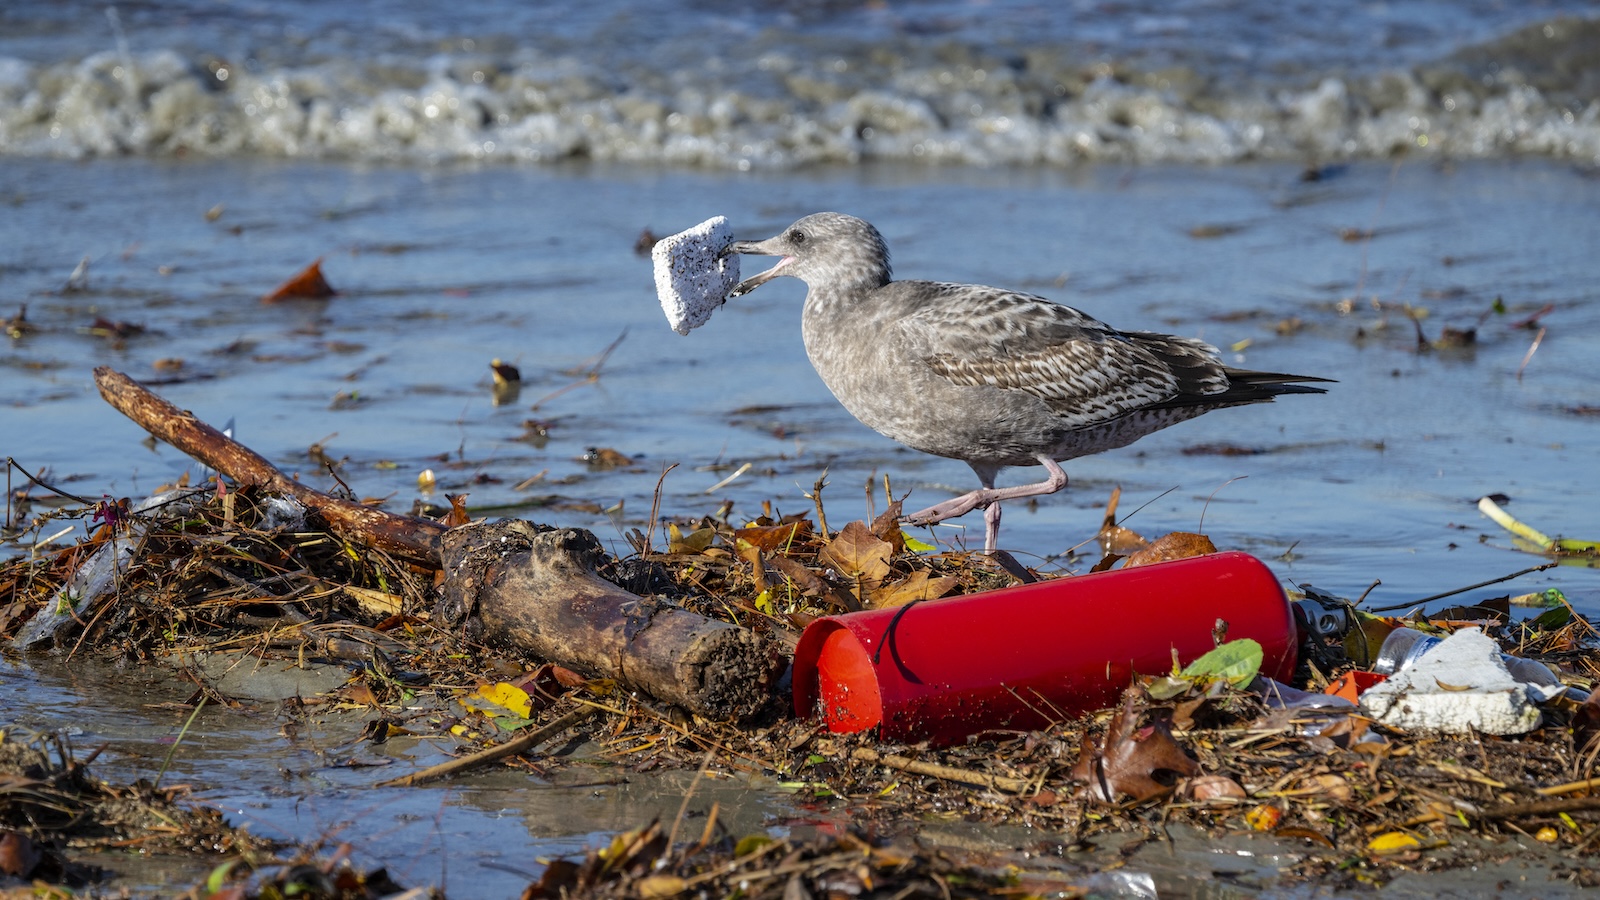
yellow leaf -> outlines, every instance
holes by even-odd
[[[715,529],[709,526],[684,534],[676,524],[669,523],[669,553],[676,554],[699,554],[706,550],[712,543],[716,535]]]
[[[1381,854],[1395,853],[1422,848],[1422,843],[1412,835],[1397,831],[1393,831],[1376,836],[1368,843],[1367,848],[1370,852]]]
[[[760,834],[753,834],[740,839],[735,846],[734,854],[735,858],[744,857],[772,843],[773,838]]]
[[[1282,810],[1273,804],[1261,804],[1251,810],[1244,815],[1247,822],[1255,831],[1269,831],[1277,827],[1282,817]]]
[[[469,708],[489,716],[499,716],[509,714],[525,719],[529,717],[531,709],[531,698],[527,692],[509,683],[500,682],[490,685],[485,685],[463,699],[462,703]]]
[[[399,595],[353,586],[345,585],[340,588],[345,594],[352,598],[363,611],[373,616],[380,617],[399,614],[402,610],[402,599]]]
[[[658,874],[645,877],[637,881],[634,886],[642,900],[655,900],[677,895],[687,889],[687,882],[683,878],[668,874]]]

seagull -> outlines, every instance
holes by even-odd
[[[1300,382],[1325,382],[1329,379],[1235,369],[1221,364],[1216,348],[1196,339],[1149,332],[1121,332],[1073,308],[1031,294],[982,285],[893,280],[888,247],[878,230],[864,220],[832,211],[805,216],[765,241],[733,241],[725,253],[781,257],[774,266],[739,283],[728,295],[736,298],[779,276],[797,277],[809,287],[801,316],[804,344],[812,365],[839,402],[864,425],[918,451],[967,462],[982,487],[903,517],[911,526],[931,525],[981,508],[985,510],[985,551],[996,552],[1002,501],[1052,494],[1064,488],[1068,480],[1060,462],[1128,445],[1147,434],[1218,408],[1270,401],[1282,394],[1326,392]],[[995,488],[997,473],[1011,466],[1042,466],[1047,476],[1037,483]]]

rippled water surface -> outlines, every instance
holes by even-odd
[[[626,530],[644,526],[663,468],[663,513],[693,518],[731,500],[734,516],[758,516],[763,500],[794,512],[824,470],[834,518],[866,513],[865,482],[886,475],[918,503],[973,484],[965,465],[905,451],[850,419],[811,371],[797,333],[802,284],[782,279],[732,303],[687,338],[668,331],[635,240],[726,213],[739,233],[764,237],[805,212],[838,207],[875,221],[891,243],[899,275],[1001,284],[1044,293],[1119,326],[1202,336],[1240,365],[1338,378],[1329,394],[1213,413],[1109,454],[1068,463],[1069,491],[1008,513],[1004,543],[1029,558],[1057,556],[1092,536],[1109,488],[1124,487],[1124,511],[1150,503],[1129,525],[1153,532],[1200,527],[1271,558],[1286,553],[1285,574],[1352,591],[1376,577],[1398,601],[1521,567],[1471,503],[1488,492],[1511,494],[1517,514],[1550,532],[1600,534],[1583,469],[1595,446],[1592,248],[1600,234],[1596,180],[1567,166],[1540,162],[1358,166],[1309,183],[1291,166],[908,172],[879,166],[816,173],[727,176],[593,167],[423,170],[315,164],[16,161],[5,169],[5,286],[38,331],[7,343],[0,425],[8,453],[90,493],[137,494],[197,469],[180,453],[140,443],[144,433],[98,400],[89,372],[98,363],[121,369],[217,425],[234,419],[241,439],[302,479],[332,485],[307,451],[319,443],[355,490],[399,508],[465,490],[472,505],[592,528],[621,551]],[[328,301],[266,305],[258,297],[316,257],[340,295]],[[494,357],[519,365],[526,381],[516,401],[495,405],[487,365]],[[1419,351],[1410,307],[1431,342],[1446,328],[1478,330],[1472,347]],[[144,328],[121,340],[90,333],[96,317]],[[614,448],[633,463],[608,469],[583,460],[590,448]],[[429,468],[440,478],[436,493],[421,495],[416,476]],[[82,258],[89,259],[83,290],[63,287]],[[621,336],[592,384],[583,374]],[[752,468],[724,487],[707,491],[745,462]],[[962,541],[965,529],[939,528],[942,539]]]

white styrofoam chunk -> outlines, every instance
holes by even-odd
[[[716,216],[692,228],[658,241],[652,251],[656,289],[664,312],[673,330],[683,335],[705,323],[739,281],[739,258],[737,254],[722,255],[733,239],[726,217]]]
[[[1511,676],[1501,658],[1499,646],[1475,626],[1455,632],[1416,661],[1412,666],[1365,691],[1360,698],[1360,708],[1378,721],[1401,728],[1463,733],[1473,730],[1500,735],[1527,733],[1540,725],[1542,715],[1536,704],[1531,701],[1525,685]]]

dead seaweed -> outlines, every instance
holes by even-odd
[[[131,786],[112,785],[89,775],[88,767],[99,751],[79,761],[67,737],[57,734],[20,737],[0,730],[0,839],[10,843],[1,875],[23,878],[40,878],[68,884],[83,884],[95,878],[94,870],[70,862],[73,853],[107,850],[261,858],[269,855],[276,845],[227,824],[219,810],[183,802],[190,790],[187,786],[163,787],[142,779]]]
[[[530,758],[516,736],[582,730],[604,756],[629,770],[714,768],[723,773],[773,776],[804,800],[851,808],[858,832],[819,843],[776,841],[755,846],[708,834],[686,849],[651,828],[631,833],[584,863],[553,867],[528,896],[555,889],[571,896],[667,896],[672,888],[721,893],[940,896],[1016,892],[1016,887],[904,842],[917,823],[946,820],[1027,826],[1069,849],[1110,834],[1159,841],[1170,827],[1185,826],[1213,835],[1257,833],[1297,842],[1309,855],[1293,875],[1333,886],[1383,882],[1401,870],[1473,864],[1475,851],[1444,852],[1455,836],[1527,836],[1571,853],[1574,883],[1600,884],[1592,862],[1600,842],[1600,705],[1554,711],[1543,728],[1516,738],[1406,734],[1351,715],[1337,719],[1264,708],[1258,698],[1221,683],[1199,684],[1176,694],[1133,688],[1120,707],[1027,733],[997,733],[951,749],[887,745],[871,735],[833,735],[814,722],[781,717],[744,727],[693,718],[635,695],[433,626],[434,571],[338,540],[312,523],[284,517],[278,499],[248,488],[190,493],[191,504],[132,516],[141,527],[134,562],[117,584],[115,601],[76,621],[62,648],[147,664],[191,652],[231,650],[265,658],[355,661],[361,668],[336,694],[304,701],[377,714],[370,741],[405,735],[455,736],[464,755],[480,752],[513,766],[560,766],[557,757]],[[817,615],[1007,586],[1015,577],[984,555],[908,551],[893,504],[879,517],[831,532],[808,516],[762,517],[742,527],[712,516],[672,523],[665,547],[636,532],[634,556],[606,560],[599,573],[623,587],[751,628],[789,646]],[[110,518],[87,540],[0,564],[0,636],[10,640],[99,545],[134,538],[133,522],[101,505],[38,512],[27,529],[41,535],[62,519]],[[1495,624],[1507,649],[1557,665],[1574,684],[1600,678],[1590,623],[1575,614],[1549,628]],[[1167,734],[1160,759],[1143,759],[1137,746],[1152,734]],[[437,702],[421,710],[401,700],[431,693]],[[1128,782],[1103,777],[1114,755]],[[208,698],[231,702],[197,672]],[[1312,673],[1315,689],[1339,673]],[[501,706],[518,691],[525,706]],[[31,826],[48,833],[42,811]]]

